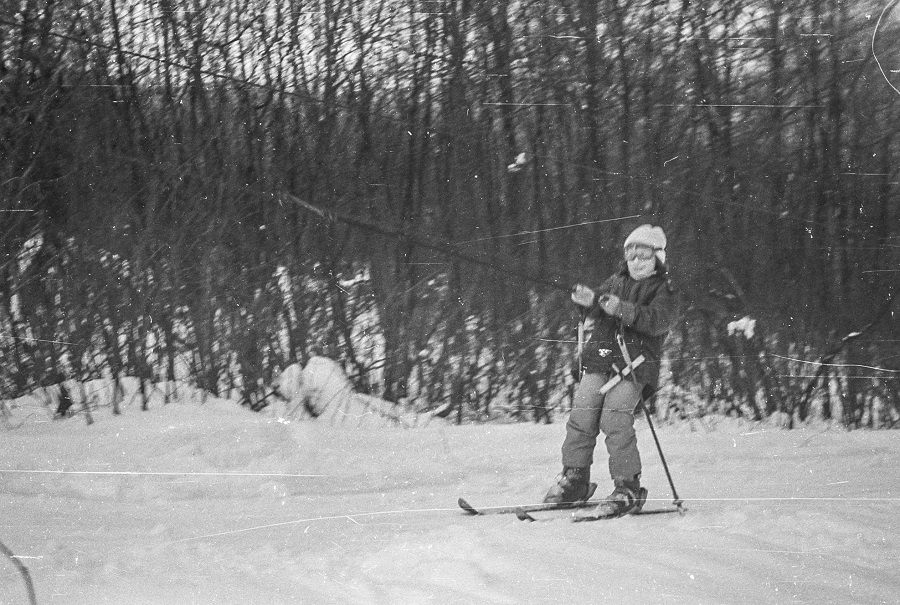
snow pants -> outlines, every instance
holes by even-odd
[[[641,385],[637,385],[631,380],[623,380],[604,396],[599,391],[608,379],[606,374],[588,373],[583,376],[574,396],[573,406],[566,427],[566,436],[562,448],[562,464],[569,467],[591,467],[593,460],[593,454],[600,431],[604,433],[606,446],[609,457],[609,470],[611,478],[631,480],[641,473],[641,463],[634,426],[634,415],[641,393]]]

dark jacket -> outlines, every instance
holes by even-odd
[[[646,361],[635,370],[635,379],[650,389],[654,389],[658,381],[661,354],[663,343],[676,318],[678,305],[675,289],[667,278],[664,266],[659,265],[655,274],[638,282],[631,277],[624,261],[619,270],[602,283],[595,291],[598,299],[604,294],[616,295],[622,302],[622,317],[618,318],[607,315],[599,304],[595,304],[588,312],[588,316],[594,320],[593,330],[587,335],[582,356],[582,364],[586,372],[609,373],[614,363],[620,370],[626,363],[617,340],[617,334],[621,333],[632,361],[642,353]]]

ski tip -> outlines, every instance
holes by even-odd
[[[458,506],[462,509],[467,513],[471,515],[477,515],[478,511],[473,507],[464,499],[461,496],[458,500]]]

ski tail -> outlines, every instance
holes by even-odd
[[[530,512],[561,510],[596,506],[598,502],[590,500],[597,488],[597,483],[590,483],[588,492],[585,498],[576,502],[558,503],[549,503],[529,504],[505,506],[481,507],[475,507],[462,497],[458,498],[458,506],[467,514],[473,516],[504,514],[518,514],[519,510]]]

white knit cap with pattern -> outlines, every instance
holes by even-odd
[[[666,254],[665,250],[667,242],[665,234],[661,227],[645,224],[636,228],[626,239],[623,247],[626,248],[631,245],[641,245],[649,247],[653,249],[661,264],[665,264],[666,260]]]

